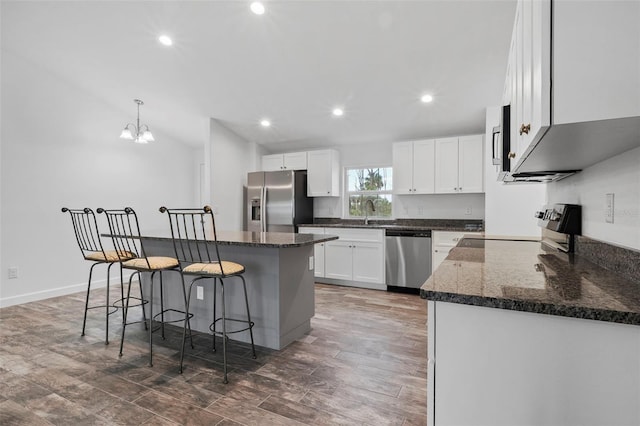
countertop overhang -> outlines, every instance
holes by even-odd
[[[225,246],[241,246],[271,248],[287,248],[308,246],[320,243],[338,239],[338,236],[321,234],[308,234],[269,232],[228,231],[217,231],[217,244]],[[172,241],[172,236],[160,233],[155,235],[145,235],[141,236],[142,240]]]
[[[502,240],[486,238],[463,238],[420,289],[421,297],[430,300],[585,319],[640,325],[640,283],[634,282],[594,264],[582,257],[544,248],[538,241]]]

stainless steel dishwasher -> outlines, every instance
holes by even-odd
[[[385,247],[385,271],[387,289],[391,291],[401,291],[413,293],[418,293],[420,288],[429,277],[432,269],[431,256],[431,231],[416,231],[387,229],[385,232],[386,236]]]

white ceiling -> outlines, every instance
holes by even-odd
[[[515,11],[515,0],[481,1],[266,1],[267,13],[259,17],[249,11],[249,1],[157,2],[111,1],[56,2],[2,2],[2,46],[87,91],[122,112],[123,125],[135,117],[133,98],[143,99],[142,120],[152,128],[194,145],[204,144],[208,137],[208,117],[216,118],[245,139],[263,144],[269,149],[293,149],[353,143],[367,143],[484,132],[484,108],[500,102]],[[163,32],[174,39],[173,47],[163,47],[156,39]],[[335,105],[344,105],[345,115],[338,119],[330,115]],[[421,104],[418,97],[427,91],[435,97],[431,104]],[[266,116],[274,123],[268,130],[260,127],[259,120]]]

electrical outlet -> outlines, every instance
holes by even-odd
[[[203,286],[196,286],[197,292],[196,296],[198,300],[204,300],[204,293]]]
[[[465,210],[465,215],[471,215],[472,213],[472,206],[467,206]]]
[[[314,258],[315,257],[311,256],[309,258],[309,270],[313,270],[314,268]]]
[[[9,267],[8,270],[8,278],[11,279],[17,279],[18,277],[18,267]]]
[[[605,216],[605,221],[608,223],[614,223],[614,195],[613,193],[610,193],[606,194]]]

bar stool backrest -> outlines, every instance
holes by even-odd
[[[222,275],[224,275],[223,266],[220,256],[218,247],[214,216],[210,206],[205,206],[201,208],[179,209],[169,209],[163,206],[159,209],[161,213],[167,213],[169,220],[175,253],[175,257],[180,261],[181,266],[185,266],[193,263],[219,263]]]
[[[92,254],[96,253],[100,255],[104,258],[106,257],[98,229],[96,217],[92,209],[88,208],[80,209],[71,209],[63,207],[61,212],[70,214],[71,219],[75,234],[76,240],[84,258],[87,259]]]
[[[106,209],[100,208],[96,209],[99,214],[105,214],[109,227],[110,236],[120,261],[125,261],[129,260],[134,256],[137,258],[146,258],[141,238],[138,220],[136,213],[132,208],[128,207],[122,209]],[[146,264],[150,267],[148,259]]]

